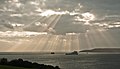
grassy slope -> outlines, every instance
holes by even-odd
[[[0,69],[31,69],[33,68],[28,68],[16,67],[12,66],[0,65]]]

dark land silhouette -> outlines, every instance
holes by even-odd
[[[0,65],[5,65],[19,67],[27,68],[40,69],[61,69],[57,66],[54,66],[56,67],[49,65],[39,64],[35,62],[34,63],[27,61],[25,61],[22,59],[21,58],[12,60],[10,61],[7,60],[7,58],[3,58],[1,59],[0,60]]]

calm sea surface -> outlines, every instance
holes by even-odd
[[[24,54],[26,55],[0,55],[0,58],[4,58],[3,57],[10,59],[8,60],[19,58],[23,58],[21,59],[28,60],[33,62],[37,62],[43,64],[47,64],[55,66],[58,65],[56,66],[60,66],[61,69],[120,69],[120,54],[89,54],[73,55],[68,55],[58,54],[54,55],[48,54],[39,54],[41,55],[35,54],[37,55],[33,54],[28,55]]]

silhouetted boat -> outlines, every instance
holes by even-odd
[[[79,52],[75,51],[70,53],[65,53],[65,55],[78,55],[78,53]]]
[[[51,54],[56,54],[53,52],[51,52]]]

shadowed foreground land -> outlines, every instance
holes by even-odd
[[[34,62],[34,63],[27,61],[23,61],[23,59],[16,59],[9,61],[5,58],[2,58],[0,61],[0,69],[29,69],[29,68],[32,69],[61,69],[57,66],[54,66],[56,67],[49,65],[39,64]],[[23,67],[24,68],[19,68],[19,67]],[[13,67],[14,66],[16,67]],[[10,67],[11,68],[9,68],[9,67]]]
[[[12,66],[0,65],[0,69],[34,69],[32,68],[28,68],[16,67]]]

